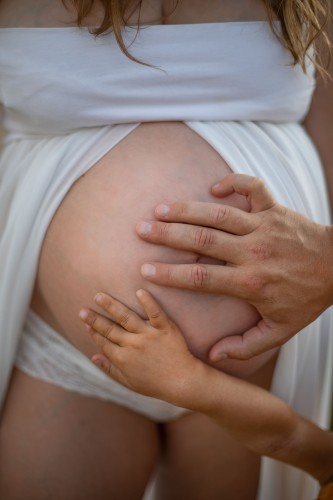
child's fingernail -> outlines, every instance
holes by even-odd
[[[164,204],[160,204],[156,207],[155,212],[156,214],[162,217],[167,215],[170,211],[170,207],[168,205]]]
[[[104,367],[103,366],[103,364],[102,360],[98,359],[94,359],[92,360],[95,365],[100,368]]]
[[[217,352],[219,353],[214,353],[214,354],[210,356],[210,360],[215,363],[222,361],[228,358],[228,355],[226,353],[222,352]]]
[[[136,296],[140,297],[144,295],[144,291],[141,289],[140,289],[136,291]]]
[[[141,268],[141,274],[145,277],[151,277],[155,276],[156,272],[156,267],[151,264],[143,264]]]
[[[88,315],[88,311],[84,309],[82,309],[81,311],[80,309],[79,316],[82,320],[83,320],[87,319]]]
[[[137,224],[137,229],[139,234],[143,236],[147,235],[151,232],[152,226],[150,223],[146,222],[141,222]]]
[[[216,190],[220,189],[220,184],[218,183],[212,186],[212,190]]]
[[[99,293],[94,297],[94,301],[98,304],[102,304],[103,302],[103,295],[100,293]]]

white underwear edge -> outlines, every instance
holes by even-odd
[[[87,397],[92,397],[115,403],[143,415],[156,422],[165,422],[176,418],[190,411],[163,401],[136,393],[116,382],[93,364],[90,360],[30,309],[28,312],[21,339],[15,361],[16,367],[26,374],[35,378]]]

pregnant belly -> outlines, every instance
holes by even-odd
[[[258,321],[257,313],[249,304],[235,298],[196,293],[187,291],[160,287],[142,280],[140,273],[141,264],[149,259],[175,263],[195,262],[199,257],[192,253],[151,245],[139,239],[135,232],[135,225],[140,219],[152,219],[154,207],[161,201],[187,200],[216,201],[209,193],[209,187],[230,172],[228,165],[203,139],[182,123],[142,124],[111,150],[83,176],[72,187],[58,209],[49,227],[43,244],[31,307],[48,323],[89,358],[97,350],[78,317],[78,313],[82,306],[94,307],[93,298],[97,291],[106,291],[143,315],[135,297],[135,291],[142,287],[152,292],[157,299],[181,329],[192,352],[207,362],[209,349],[223,336],[241,333]],[[248,361],[222,361],[217,367],[235,375],[245,377],[254,372],[271,358],[275,352],[271,352]],[[235,195],[224,201],[247,210],[246,200],[242,196]]]

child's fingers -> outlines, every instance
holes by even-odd
[[[97,366],[102,369],[107,374],[112,376],[112,365],[110,361],[106,356],[102,354],[97,354],[99,355],[94,355],[92,358],[92,362]]]
[[[106,355],[100,353],[95,355],[94,355],[91,360],[95,365],[103,370],[107,375],[111,377],[118,382],[122,383],[121,377],[121,373],[114,363],[112,361],[112,357],[110,354]],[[115,347],[117,346],[112,346]]]
[[[146,313],[152,326],[156,328],[162,329],[170,326],[170,321],[168,317],[162,309],[161,307],[156,301],[151,294],[144,290],[139,289],[136,294]]]
[[[112,377],[115,381],[124,385],[127,387],[131,388],[125,375],[121,367],[118,369],[117,362],[117,353],[118,355],[117,349],[119,350],[118,346],[113,346],[115,353],[110,354],[110,352],[105,354],[99,353],[95,355],[91,358],[93,363],[98,367],[102,369],[108,376]]]
[[[138,333],[147,327],[146,326],[144,320],[133,311],[120,302],[115,299],[104,293],[98,293],[95,297],[95,302],[109,314],[114,321],[120,325],[123,329],[134,333]]]
[[[122,329],[121,327],[110,320],[98,314],[94,311],[87,309],[82,309],[79,314],[80,318],[92,329],[92,333],[96,332],[100,334],[106,343],[108,341],[123,347],[125,338],[127,332]]]

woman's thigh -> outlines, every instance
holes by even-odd
[[[213,500],[254,500],[256,496],[260,469],[260,457],[252,453],[237,442],[223,429],[216,423],[205,415],[194,413],[180,418],[166,426],[165,433],[166,449],[162,460],[157,482],[157,500],[181,500],[185,499],[198,500],[206,499]]]
[[[30,377],[15,369],[1,422],[0,455],[1,459],[0,476],[0,499],[5,500],[84,500],[112,498],[114,500],[141,500],[146,485],[154,469],[159,452],[159,438],[156,424],[143,417],[117,405],[92,398],[84,397]]]

